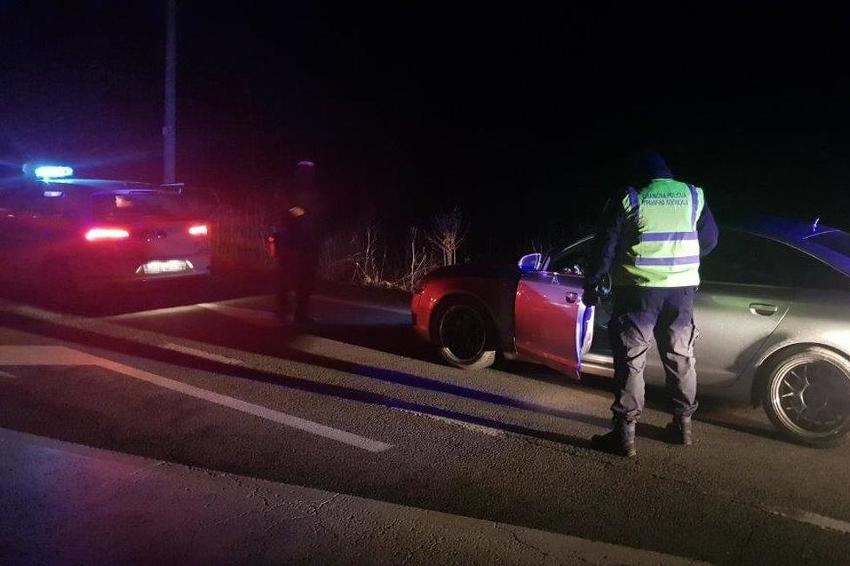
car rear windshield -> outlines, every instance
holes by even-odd
[[[175,218],[188,216],[188,212],[181,195],[154,191],[127,191],[129,192],[101,194],[93,195],[93,212],[96,219],[102,219],[129,218],[150,216]]]
[[[850,258],[850,234],[840,231],[834,231],[810,237],[809,240],[847,257]]]

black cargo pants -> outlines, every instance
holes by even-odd
[[[613,353],[616,385],[615,400],[611,408],[615,419],[630,422],[638,420],[644,407],[645,397],[644,371],[649,348],[655,339],[666,375],[666,386],[672,402],[674,415],[681,417],[689,417],[697,410],[696,391],[697,385],[695,368],[694,343],[697,333],[693,320],[694,287],[659,288],[637,287],[616,287],[614,298],[614,308],[609,326],[609,337]]]
[[[283,250],[278,256],[277,308],[278,316],[281,320],[285,320],[289,314],[293,293],[295,303],[294,318],[296,322],[305,322],[307,318],[307,313],[310,297],[314,290],[318,266],[318,253]]]

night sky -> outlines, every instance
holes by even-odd
[[[285,187],[297,160],[314,159],[325,191],[356,214],[370,208],[399,225],[425,221],[433,211],[459,204],[470,219],[476,256],[528,238],[544,226],[592,223],[608,195],[628,183],[631,155],[651,146],[664,153],[679,178],[701,185],[721,222],[749,212],[793,215],[850,229],[845,211],[850,203],[850,67],[846,63],[850,10],[748,3],[659,4],[594,2],[592,7],[573,7],[567,3],[518,3],[499,8],[428,2],[395,7],[360,3],[212,2],[178,1],[178,178],[184,182],[226,190]],[[68,160],[85,176],[160,180],[165,0],[51,2],[6,0],[0,3],[0,160],[11,166],[35,159]]]

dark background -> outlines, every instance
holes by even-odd
[[[703,3],[699,5],[593,3],[593,8],[555,4],[464,7],[454,3],[421,3],[406,7],[371,4],[228,2],[178,1],[178,178],[185,182],[230,191],[285,188],[299,159],[314,159],[325,192],[354,218],[371,208],[392,227],[426,223],[433,212],[460,204],[472,227],[468,256],[513,252],[538,233],[593,223],[608,195],[629,181],[630,157],[640,148],[655,147],[665,154],[678,177],[703,186],[719,220],[728,221],[743,213],[760,212],[815,219],[845,228],[850,159],[850,84],[845,59],[850,13],[846,8],[814,9],[812,4]],[[5,1],[0,4],[0,159],[13,171],[26,161],[46,159],[73,163],[81,176],[160,180],[165,1]]]

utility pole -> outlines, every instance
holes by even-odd
[[[163,135],[163,184],[174,184],[176,180],[176,0],[166,0],[166,41],[165,86],[164,123],[162,131]]]

